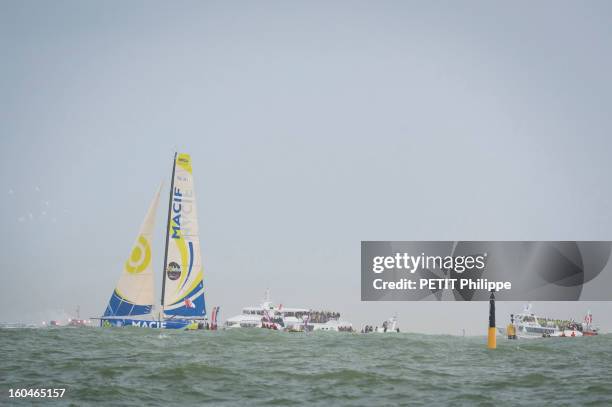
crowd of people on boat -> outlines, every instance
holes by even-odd
[[[383,331],[386,332],[390,329],[392,329],[392,326],[390,322],[389,321],[385,321],[382,323]],[[399,328],[395,328],[396,331],[400,333]]]
[[[279,325],[275,324],[277,323],[272,322],[269,320],[263,320],[262,318],[261,327],[261,328],[275,330],[279,330]]]
[[[382,324],[382,331],[385,333],[389,331],[390,330],[394,330],[394,332],[400,332],[399,328],[395,327],[394,329],[390,321],[384,321]],[[379,330],[378,326],[374,327],[369,325],[366,325],[363,329],[362,327],[361,333],[379,332]]]
[[[367,325],[361,330],[361,333],[366,333],[375,332],[375,329],[373,326]],[[377,329],[379,328],[377,327],[375,328]]]
[[[263,328],[271,329],[276,330],[280,328],[278,327],[284,327],[285,325],[283,318],[281,316],[277,315],[273,316],[264,311],[264,315],[261,320],[262,325],[260,326]]]
[[[576,321],[572,320],[567,320],[547,318],[538,318],[537,321],[541,326],[555,326],[559,328],[557,329],[564,330],[575,330],[582,331],[583,327],[581,323],[577,323]]]
[[[314,323],[326,323],[331,320],[339,320],[340,316],[340,313],[328,311],[310,311],[309,316],[309,322]]]

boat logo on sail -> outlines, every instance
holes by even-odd
[[[180,277],[181,273],[181,268],[179,264],[175,262],[170,262],[167,267],[167,275],[170,280],[176,280]]]
[[[139,273],[145,270],[148,266],[150,262],[151,258],[151,251],[150,246],[146,238],[142,235],[140,235],[136,243],[133,247],[130,256],[125,264],[125,268],[127,272],[132,273]]]
[[[181,224],[182,194],[179,188],[174,188],[174,194],[172,206],[172,210],[174,214],[172,218],[173,223],[172,228],[172,239],[180,239]]]

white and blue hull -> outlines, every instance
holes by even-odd
[[[185,329],[194,322],[193,320],[177,319],[153,320],[122,318],[111,318],[107,319],[103,318],[100,321],[100,327],[133,327],[159,329]]]

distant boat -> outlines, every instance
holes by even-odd
[[[396,316],[394,316],[383,322],[381,327],[377,327],[376,331],[374,332],[381,333],[399,333],[400,331],[398,322]]]
[[[76,313],[76,318],[70,317],[66,319],[62,320],[58,320],[42,321],[41,327],[86,327],[91,326],[92,321],[88,319],[81,319],[80,312],[80,306],[77,305],[75,315]]]
[[[400,333],[399,325],[397,320],[397,316],[394,316],[382,322],[380,327],[376,326],[376,327],[370,326],[372,325],[367,325],[362,328],[361,333]]]
[[[595,327],[592,325],[593,321],[593,317],[591,311],[589,310],[585,316],[584,321],[581,325],[582,329],[582,332],[584,336],[594,336],[598,335],[599,331],[599,328]]]
[[[241,314],[227,319],[224,326],[225,329],[249,328],[263,328],[272,330],[293,332],[326,331],[341,332],[345,331],[348,332],[352,331],[352,323],[345,321],[341,321],[339,312],[319,311],[306,308],[294,308],[286,307],[281,304],[275,304],[270,300],[269,291],[267,291],[263,301],[259,306],[244,307]]]
[[[77,327],[86,327],[90,321],[86,320],[80,318],[80,308],[81,307],[77,306],[76,311],[76,318],[72,318],[68,319],[68,326]]]
[[[152,243],[155,214],[157,210],[161,186],[156,193],[149,207],[129,257],[123,267],[123,271],[104,313],[100,320],[100,325],[104,327],[141,327],[171,329],[192,329],[205,326],[206,312],[204,293],[203,276],[191,157],[187,154],[175,154],[172,172],[165,243],[161,297],[161,308],[157,310],[154,306],[154,274],[152,264]]]
[[[578,324],[573,323],[569,323],[565,326],[560,327],[555,325],[550,325],[550,321],[548,322],[544,319],[540,318],[533,313],[531,304],[527,304],[524,308],[523,312],[515,315],[511,315],[511,323],[505,328],[498,328],[498,332],[509,339],[532,339],[554,337],[580,337],[584,335],[580,330]],[[544,324],[539,320],[545,320]]]

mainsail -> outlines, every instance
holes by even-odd
[[[170,194],[168,218],[166,237],[166,249],[164,263],[164,272],[161,303],[165,315],[170,316],[200,318],[206,315],[203,280],[203,274],[197,217],[196,201],[195,197],[191,158],[187,153],[175,155]]]
[[[106,308],[104,315],[106,317],[112,316],[119,317],[150,314],[154,301],[154,278],[151,259],[152,238],[161,185],[150,205],[130,254],[123,268],[123,272]]]

